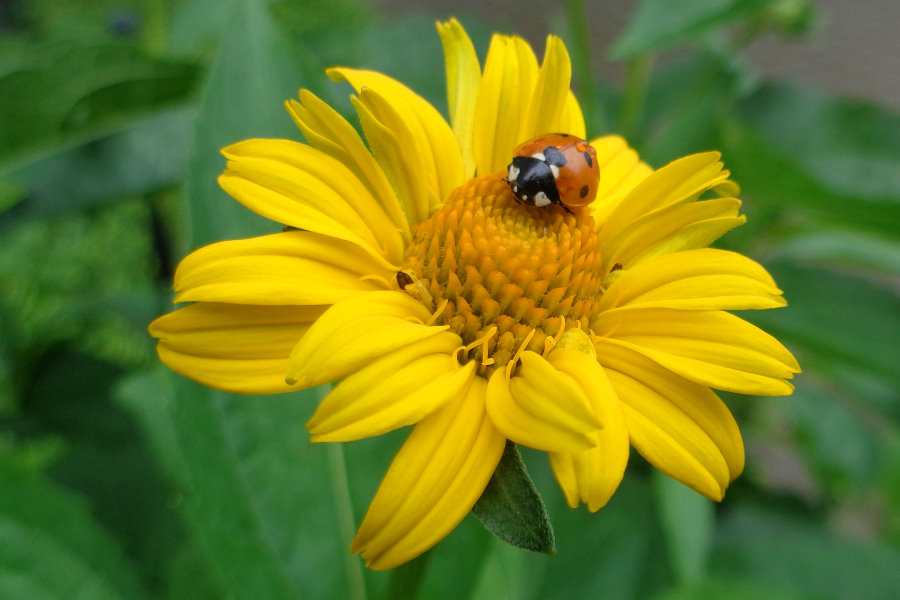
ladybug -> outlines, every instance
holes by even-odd
[[[509,184],[516,201],[520,204],[539,207],[561,206],[568,212],[574,214],[571,209],[586,206],[595,199],[599,180],[599,171],[595,150],[588,142],[573,135],[556,133],[540,136],[522,144],[515,149],[512,161],[508,166],[508,175],[504,180]]]

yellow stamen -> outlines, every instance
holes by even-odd
[[[458,356],[461,351],[466,352],[467,350],[466,346],[458,346],[451,354],[451,360],[458,366],[460,362]]]
[[[561,323],[556,334],[552,338],[548,337],[544,339],[544,348],[542,353],[542,357],[546,357],[548,353],[552,350],[562,336],[565,330],[565,317],[561,315]]]
[[[524,352],[528,344],[534,336],[537,330],[532,329],[520,346],[510,361],[506,364],[506,378],[508,382],[511,377],[512,371],[521,356]]]
[[[443,299],[439,305],[437,309],[426,322],[425,324],[429,326],[433,325],[441,315],[444,311],[449,303],[449,299]]]
[[[489,349],[488,342],[496,335],[498,328],[494,325],[488,332],[465,347],[467,351],[472,349],[480,345],[482,346],[482,357],[481,366],[487,366],[494,363],[494,359],[489,357]]]

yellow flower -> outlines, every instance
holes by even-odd
[[[339,114],[307,90],[286,106],[308,142],[250,139],[222,150],[229,161],[220,186],[249,209],[289,227],[284,233],[209,245],[184,258],[175,275],[176,302],[192,302],[150,325],[162,360],[174,370],[212,387],[239,393],[280,393],[338,381],[307,425],[315,441],[351,441],[414,425],[370,505],[352,546],[375,569],[391,568],[421,554],[449,533],[475,505],[496,467],[507,440],[547,452],[568,505],[600,509],[619,486],[632,445],[655,467],[717,501],[743,467],[743,444],[734,418],[712,389],[763,395],[789,395],[797,361],[776,339],[725,310],[774,308],[786,304],[773,280],[759,264],[738,254],[706,246],[743,221],[736,187],[715,152],[687,156],[653,172],[617,135],[593,139],[601,172],[597,200],[582,212],[518,205],[502,178],[515,146],[540,134],[559,131],[585,137],[584,119],[570,88],[570,60],[561,40],[549,36],[542,65],[522,38],[494,35],[482,72],[471,42],[458,21],[438,24],[446,59],[450,125],[433,106],[398,82],[377,72],[334,67],[329,76],[350,82],[365,141]]]

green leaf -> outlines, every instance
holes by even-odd
[[[713,557],[714,572],[720,577],[739,580],[763,577],[767,585],[793,593],[824,600],[868,600],[876,598],[893,598],[900,587],[900,552],[877,541],[864,542],[842,538],[826,532],[820,524],[811,521],[806,514],[780,513],[770,504],[756,508],[745,508],[735,511],[723,521]]]
[[[271,436],[269,445],[262,443],[257,427],[274,418],[286,424],[292,411],[230,397],[225,394],[200,388],[188,382],[178,381],[170,416],[176,428],[177,442],[189,470],[190,485],[186,508],[190,525],[203,540],[211,559],[228,591],[235,598],[294,598],[295,594],[283,552],[309,529],[308,521],[316,507],[290,527],[282,514],[267,512],[259,503],[265,495],[273,503],[296,503],[300,497],[288,484],[276,491],[264,485],[272,482],[258,476],[268,470],[278,470],[286,477],[291,477],[285,464],[287,457],[294,457],[298,466],[305,463],[295,441],[292,445],[284,438],[289,431],[301,441],[305,436],[300,424],[304,420],[294,417],[295,427],[283,427]],[[279,490],[286,498],[270,497]],[[260,416],[260,409],[268,411]]]
[[[59,439],[63,450],[48,471],[55,480],[80,493],[96,512],[98,522],[111,532],[135,560],[140,575],[148,588],[165,586],[162,575],[169,567],[170,558],[184,540],[184,530],[169,502],[174,495],[148,449],[132,415],[112,399],[111,388],[122,373],[121,367],[74,352],[58,351],[42,356],[38,376],[25,389],[18,426],[36,439]]]
[[[893,238],[900,236],[900,196],[875,197],[846,193],[829,186],[823,179],[807,170],[799,161],[801,157],[767,141],[745,124],[733,119],[726,119],[722,124],[720,146],[726,164],[742,187],[742,197],[783,212],[797,211],[842,227],[874,232]]]
[[[508,442],[499,463],[484,492],[473,508],[474,513],[491,533],[510,544],[528,550],[550,554],[555,553],[555,542],[552,527],[542,500],[527,472],[515,444]]]
[[[0,95],[4,100],[0,107],[0,173],[58,150],[61,145],[76,145],[104,135],[123,126],[130,119],[154,113],[167,106],[186,103],[193,91],[200,70],[195,65],[169,60],[151,58],[133,46],[112,44],[91,46],[56,44],[51,47],[55,55],[49,64],[43,64],[44,56],[50,51],[38,49],[35,54],[43,61],[9,73],[0,78]]]
[[[895,353],[897,341],[900,337],[900,300],[894,292],[880,289],[863,279],[842,275],[833,271],[799,267],[779,262],[768,265],[769,270],[782,288],[790,304],[785,308],[774,311],[758,311],[742,315],[772,333],[799,354],[801,365],[806,370],[813,370],[828,378],[835,377],[835,382],[840,384],[842,370],[851,368],[881,379],[896,389],[900,384],[900,372],[896,369]]]
[[[359,557],[348,557],[350,539],[342,536],[327,444],[311,444],[304,426],[315,408],[315,391],[264,397],[233,396],[201,387],[169,372],[131,379],[122,389],[129,407],[136,412],[158,456],[180,488],[179,506],[193,535],[215,573],[218,585],[233,599],[282,598],[350,598],[347,572],[341,567],[349,559],[359,561]],[[348,475],[358,522],[403,436],[390,435],[346,445]],[[369,584],[378,587],[384,573],[365,573]],[[447,559],[454,563],[458,557],[450,555]],[[435,551],[443,554],[443,543]]]
[[[783,409],[789,416],[806,460],[817,475],[816,479],[836,497],[842,492],[860,493],[875,486],[882,471],[888,454],[885,447],[884,437],[879,431],[887,422],[875,425],[874,421],[887,421],[885,413],[876,412],[877,406],[864,406],[870,398],[846,398],[837,393],[828,394],[830,386],[825,389],[798,389]]]
[[[613,46],[612,55],[614,59],[622,59],[645,53],[678,43],[692,37],[701,36],[714,28],[734,21],[745,16],[760,13],[770,5],[772,0],[683,0],[675,4],[666,0],[641,0],[625,31]]]
[[[129,565],[125,562],[115,544],[91,517],[86,506],[81,500],[57,487],[40,474],[16,461],[15,455],[0,454],[0,540],[0,598],[108,600],[146,597]]]
[[[169,387],[156,388],[153,379],[144,380],[149,389],[130,389],[138,394],[128,404],[138,411],[155,448],[183,487],[181,505],[188,525],[230,599],[331,598],[348,597],[347,577],[343,568],[350,540],[341,538],[326,446],[310,444],[304,425],[314,409],[314,391],[266,397],[235,396],[208,389],[171,374]],[[354,462],[348,461],[349,481],[356,481],[361,474],[381,474],[390,457],[371,451]]]
[[[718,120],[731,113],[736,100],[749,84],[746,72],[741,65],[712,52],[697,52],[685,59],[654,72],[648,88],[643,121],[637,143],[642,158],[651,164],[660,166],[687,154],[716,148]]]
[[[388,585],[384,595],[385,598],[404,598],[414,599],[418,597],[431,557],[432,552],[428,551],[391,570]]]
[[[562,600],[601,597],[605,600],[642,600],[653,597],[658,591],[672,582],[658,519],[654,518],[653,493],[647,479],[640,474],[641,460],[636,458],[630,467],[628,474],[609,503],[597,513],[591,513],[583,508],[574,510],[567,507],[562,495],[551,487],[556,485],[551,474],[537,480],[541,489],[545,489],[557,536],[558,554],[552,557],[518,552],[526,562],[522,571],[527,577],[523,588],[529,591],[529,597],[544,600]]]
[[[2,215],[16,206],[25,199],[26,191],[24,187],[8,181],[0,180],[0,218],[6,218]]]
[[[755,574],[750,574],[747,580],[739,580],[735,578],[720,578],[712,577],[683,585],[659,595],[655,600],[821,600],[821,596],[811,594],[800,591],[788,591],[763,581],[749,579]]]
[[[848,274],[873,280],[889,282],[893,275],[900,272],[900,246],[887,239],[873,235],[832,229],[827,230],[803,231],[793,235],[779,244],[778,253],[781,259],[800,265],[842,271]]]
[[[510,599],[537,597],[544,598],[534,593],[534,583],[540,580],[540,570],[532,569],[531,558],[547,559],[547,555],[539,555],[522,552],[517,548],[500,542],[495,538],[489,538],[491,542],[490,552],[483,553],[477,569],[478,578],[469,595],[470,600],[495,600],[499,598]],[[483,533],[485,528],[481,527]]]
[[[665,535],[669,558],[677,578],[682,583],[699,580],[705,573],[712,546],[715,519],[712,502],[680,483],[657,471],[653,471],[653,481],[657,506]]]
[[[195,118],[194,110],[186,108],[178,108],[129,123],[126,127],[108,136],[77,147],[64,149],[57,153],[14,170],[7,174],[6,179],[23,190],[24,200],[1,218],[3,226],[25,218],[51,216],[61,213],[87,209],[106,203],[177,187],[184,176],[184,165],[187,161],[191,127]]]
[[[171,421],[172,402],[175,393],[174,380],[169,370],[160,363],[150,372],[138,372],[122,378],[117,383],[114,392],[117,401],[132,414],[138,422],[160,467],[180,491],[189,486],[190,474],[180,449],[176,431]]]
[[[200,57],[215,51],[225,31],[231,26],[237,5],[243,0],[185,0],[174,4],[171,8],[172,14],[168,33],[170,50],[174,55],[195,56]]]
[[[892,211],[896,213],[900,200],[900,115],[873,104],[836,98],[814,90],[786,84],[768,84],[741,102],[738,112],[740,120],[751,127],[767,142],[830,190],[854,198],[862,197],[873,200],[892,199]]]
[[[436,599],[446,598],[453,600],[472,597],[479,578],[492,554],[491,549],[498,547],[509,548],[519,554],[525,554],[516,549],[499,542],[486,531],[482,523],[473,515],[469,515],[445,538],[429,551],[429,565],[419,592],[419,598]]]

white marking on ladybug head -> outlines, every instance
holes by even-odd
[[[521,170],[513,164],[511,162],[508,166],[508,176],[507,178],[509,182],[517,181],[516,180]]]
[[[532,154],[531,157],[541,161],[546,161],[546,157],[544,153],[542,152],[539,152]]]
[[[538,207],[544,207],[550,205],[551,201],[543,191],[536,193],[534,201],[534,205]]]
[[[559,177],[559,167],[555,165],[549,163],[549,167],[554,179],[558,179]]]
[[[517,185],[513,185],[513,189],[512,187],[514,193],[518,193],[518,187]]]

